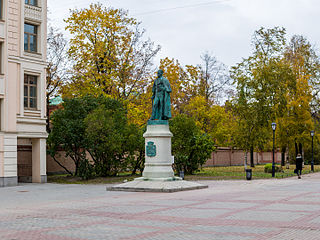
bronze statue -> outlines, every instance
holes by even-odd
[[[164,78],[163,75],[163,70],[159,70],[157,73],[158,77],[154,82],[152,90],[153,95],[152,96],[152,115],[150,120],[167,120],[172,117],[171,116],[171,105],[170,94],[172,90],[171,89],[168,79]]]

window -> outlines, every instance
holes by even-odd
[[[0,74],[1,74],[5,73],[3,71],[3,47],[4,43],[2,42],[0,42]]]
[[[29,75],[25,74],[24,77],[24,108],[29,109],[36,109],[37,107],[37,76]]]
[[[3,19],[3,0],[0,0],[0,19]]]
[[[37,0],[25,0],[25,4],[36,6],[37,6]]]
[[[3,117],[1,116],[4,116],[3,111],[2,113],[3,105],[3,99],[0,99],[0,132],[3,128],[2,124],[3,122]]]
[[[25,51],[36,52],[37,50],[37,26],[30,24],[25,23],[24,26],[24,49]]]

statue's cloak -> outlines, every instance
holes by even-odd
[[[166,89],[164,97],[164,103],[163,116],[168,119],[172,117],[171,112],[171,101],[170,94],[172,91],[170,84],[168,80],[169,79],[163,78],[164,84],[164,85]]]
[[[157,83],[158,85],[160,80],[161,81],[164,87],[162,103],[162,107],[161,105],[162,111],[160,111],[155,107],[157,106],[153,106],[152,119],[157,119],[166,120],[172,117],[171,112],[171,101],[170,94],[172,91],[168,79],[162,77],[155,80],[152,88],[153,96],[155,96],[156,99],[157,97],[156,89],[157,87]],[[162,112],[162,116],[160,116],[160,112]]]

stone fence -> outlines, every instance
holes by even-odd
[[[212,153],[212,155],[211,159],[208,159],[204,166],[235,166],[244,165],[245,157],[245,152],[242,150],[229,148],[227,147],[218,147],[216,151]],[[257,164],[261,164],[272,163],[272,151],[270,152],[254,152],[254,163]],[[275,162],[277,163],[281,163],[281,152],[275,152]],[[247,156],[247,164],[250,164],[250,154],[248,151]]]

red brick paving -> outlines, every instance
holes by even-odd
[[[111,192],[105,191],[105,186],[89,185],[28,184],[21,186],[0,189],[0,240],[68,240],[125,239],[129,240],[144,239],[181,239],[185,240],[220,239],[300,239],[320,239],[320,173],[305,176],[300,180],[294,178],[245,181],[207,181],[208,189],[171,193],[139,193]]]

